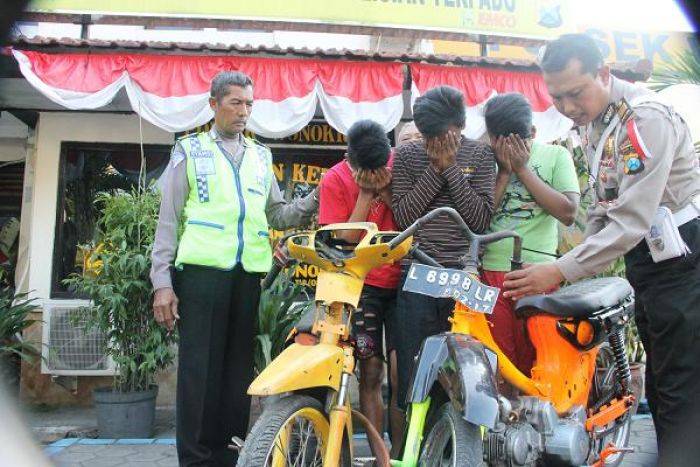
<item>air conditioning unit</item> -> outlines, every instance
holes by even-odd
[[[56,375],[70,375],[85,376],[114,375],[116,371],[114,363],[104,352],[105,335],[94,328],[88,328],[85,321],[80,312],[81,307],[89,306],[91,302],[84,300],[62,300],[50,301],[46,300],[43,304],[42,358],[42,373]]]

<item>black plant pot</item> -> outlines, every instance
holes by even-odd
[[[155,415],[155,402],[159,387],[154,385],[148,391],[125,392],[114,392],[112,388],[98,388],[93,391],[94,400],[97,411],[99,438],[114,439],[124,438],[135,439],[150,438],[153,434],[153,430]]]
[[[15,398],[19,396],[20,388],[21,366],[21,360],[19,356],[13,353],[4,353],[0,355],[0,380],[7,394],[8,394]]]

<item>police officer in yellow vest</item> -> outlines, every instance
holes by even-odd
[[[585,241],[552,264],[534,266],[506,275],[506,296],[517,297],[547,291],[564,280],[571,282],[599,273],[613,260],[624,255],[627,277],[635,290],[636,300],[635,318],[647,356],[646,392],[654,421],[659,448],[659,466],[698,465],[700,424],[700,237],[700,172],[689,129],[680,116],[653,92],[611,76],[594,41],[583,33],[563,36],[547,45],[541,64],[545,83],[557,109],[580,126],[584,126],[591,184],[596,200],[589,212]]]
[[[272,170],[272,157],[269,149],[242,135],[253,106],[253,82],[241,72],[221,72],[212,80],[210,104],[215,113],[213,129],[179,139],[173,149],[169,166],[162,179],[162,197],[159,220],[152,256],[153,262],[151,277],[155,291],[154,314],[156,320],[172,330],[177,322],[179,333],[179,345],[176,424],[178,457],[181,466],[235,466],[235,453],[226,448],[234,435],[244,439],[247,430],[250,402],[245,390],[253,378],[253,350],[261,274],[270,270],[272,259],[268,231],[269,225],[279,230],[306,225],[318,208],[317,192],[288,205],[283,199]],[[182,218],[184,230],[178,244],[177,231]],[[171,270],[174,263],[174,277],[171,281]]]

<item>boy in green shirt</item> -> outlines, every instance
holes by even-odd
[[[496,96],[487,102],[484,113],[488,134],[496,155],[498,170],[495,192],[496,210],[488,231],[515,230],[523,239],[523,262],[528,263],[549,262],[555,260],[558,243],[558,221],[568,225],[573,223],[579,203],[579,185],[572,157],[564,147],[535,142],[531,107],[525,97],[517,93],[511,93]],[[522,372],[528,376],[534,359],[534,350],[528,338],[524,321],[515,316],[513,301],[500,295],[493,313],[488,318],[493,325],[493,336],[500,348]],[[482,278],[486,284],[503,289],[504,276],[510,269],[510,259],[512,255],[512,240],[505,240],[487,246],[484,253]]]

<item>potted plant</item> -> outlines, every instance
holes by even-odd
[[[101,213],[97,220],[95,239],[91,244],[79,246],[83,250],[92,252],[85,262],[88,267],[80,274],[72,275],[65,283],[91,300],[91,306],[83,309],[89,326],[94,326],[105,335],[105,352],[114,360],[117,371],[111,387],[95,389],[94,393],[100,436],[104,438],[149,438],[152,434],[157,387],[154,383],[156,373],[170,365],[174,357],[172,345],[175,340],[174,335],[155,322],[152,312],[152,288],[149,277],[151,251],[155,233],[160,199],[155,190],[138,187],[126,192],[121,190],[99,194],[96,201]]]
[[[38,320],[29,319],[29,315],[35,307],[33,299],[27,299],[27,293],[15,294],[15,290],[6,279],[6,271],[0,267],[0,381],[4,382],[7,390],[16,396],[19,392],[21,360],[32,361],[40,353],[34,344],[23,340],[22,335],[23,331]]]

